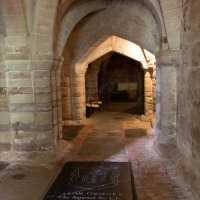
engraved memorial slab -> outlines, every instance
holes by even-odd
[[[43,200],[54,200],[58,199],[63,200],[122,200],[136,200],[136,195],[133,183],[133,179],[131,171],[130,163],[126,162],[67,162],[64,166],[53,183],[44,197]]]

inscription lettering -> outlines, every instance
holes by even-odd
[[[65,199],[83,200],[123,200],[123,198],[128,197],[132,198],[130,194],[117,193],[113,193],[93,192],[86,192],[88,193],[80,192],[66,192],[68,193],[59,194],[48,196],[47,195],[47,199]]]

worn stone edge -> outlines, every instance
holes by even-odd
[[[196,172],[192,164],[180,151],[176,146],[172,145],[159,144],[159,143],[156,139],[154,142],[154,147],[156,151],[160,156],[170,159],[176,168],[177,171],[176,171],[179,176],[179,177],[183,179],[185,184],[187,185],[188,189],[190,189],[193,195],[198,199],[200,199],[200,177]]]

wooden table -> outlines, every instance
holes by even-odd
[[[98,103],[86,103],[86,107],[90,108],[89,109],[89,114],[91,117],[92,111],[93,108],[95,113],[99,108],[100,107]]]

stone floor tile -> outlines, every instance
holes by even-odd
[[[122,134],[125,128],[132,128],[131,120],[133,120],[133,116],[130,120],[125,114],[125,117],[117,120],[112,120],[117,113],[110,113],[102,112],[91,117],[93,118],[86,119],[84,128],[79,133],[75,139],[71,141],[65,141],[61,140],[55,152],[56,156],[49,156],[50,160],[44,161],[44,155],[34,160],[30,160],[28,159],[22,162],[18,161],[10,163],[9,167],[0,172],[0,200],[40,200],[42,196],[51,183],[54,178],[65,162],[72,161],[99,161],[130,162],[134,176],[134,178],[138,200],[197,200],[187,188],[177,174],[176,169],[171,162],[167,159],[159,156],[153,147],[155,136],[149,135],[138,137],[126,137]],[[78,155],[84,141],[91,134],[101,134],[105,137],[117,137],[124,142],[125,150],[125,156],[117,152],[112,155]],[[143,123],[138,121],[137,117],[137,128],[144,125]],[[20,174],[22,179],[14,180],[13,177],[20,177]],[[20,167],[16,167],[18,162]]]

